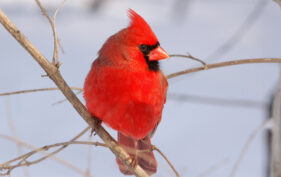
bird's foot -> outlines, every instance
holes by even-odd
[[[90,136],[94,135],[92,134],[96,135],[96,129],[100,126],[101,126],[102,121],[99,119],[95,117],[94,119],[95,119],[94,123],[92,124],[94,124],[92,130],[91,128],[91,132]]]

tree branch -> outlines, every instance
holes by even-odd
[[[281,177],[281,132],[281,68],[280,68],[278,88],[274,96],[272,112],[273,120],[272,138],[271,151],[271,165],[270,176],[273,177]]]
[[[0,8],[0,22],[13,37],[24,47],[35,60],[45,71],[51,80],[55,81],[54,82],[80,115],[86,121],[90,127],[94,129],[95,131],[110,149],[128,168],[132,170],[135,175],[141,177],[148,177],[145,171],[138,165],[134,168],[130,167],[133,161],[129,155],[118,144],[102,126],[98,126],[97,122],[99,122],[97,118],[92,116],[91,115],[86,108],[76,96],[68,85],[63,78],[60,72],[56,66],[51,64],[41,53],[20,31],[8,18]]]
[[[198,67],[185,70],[170,74],[166,76],[167,78],[168,79],[169,79],[182,75],[190,73],[197,72],[203,70],[208,70],[210,69],[222,67],[236,65],[244,64],[261,63],[281,63],[281,58],[256,58],[252,59],[248,59],[234,60],[222,62],[211,64],[207,64],[203,67]]]
[[[78,173],[82,175],[87,176],[85,172],[79,168],[73,165],[66,161],[55,156],[53,155],[55,154],[66,148],[68,146],[66,143],[65,145],[50,153],[49,153],[45,151],[37,151],[32,153],[30,152],[20,156],[8,161],[1,164],[0,165],[0,171],[4,170],[4,169],[8,170],[4,173],[0,173],[0,176],[4,175],[9,175],[12,170],[18,167],[30,165],[41,162],[42,161],[48,158],[50,158],[72,169]],[[16,143],[26,147],[30,149],[38,149],[37,147],[33,146],[22,141],[16,138],[14,138],[4,135],[0,134],[0,138],[4,138],[4,139],[16,142]],[[36,160],[27,162],[27,158],[38,152],[46,156],[44,156]],[[70,142],[72,142],[76,140],[80,137],[91,128],[88,127],[85,129],[69,141]],[[18,163],[14,165],[9,165],[12,163],[17,162],[15,161],[19,161]]]
[[[50,88],[33,89],[23,90],[11,92],[0,93],[0,96],[5,96],[19,94],[27,93],[38,92],[47,91],[60,90],[59,88],[55,87],[52,87]],[[69,87],[73,90],[83,91],[82,90],[84,89],[77,87]]]
[[[152,150],[155,150],[165,159],[169,166],[170,166],[177,177],[181,177],[180,176],[176,169],[167,157],[159,148],[154,145],[152,145]]]
[[[55,25],[56,16],[59,11],[63,5],[66,1],[67,0],[63,0],[63,1],[57,8],[53,16],[53,21],[51,18],[47,13],[45,9],[42,5],[39,0],[35,0],[35,1],[41,10],[43,14],[48,20],[52,28],[54,41],[54,46],[53,57],[52,64],[56,66],[57,67],[59,67],[60,66],[58,54],[58,44],[60,44],[58,39],[57,36]]]

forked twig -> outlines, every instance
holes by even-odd
[[[59,11],[62,7],[66,1],[67,0],[63,0],[59,5],[56,10],[53,16],[53,21],[52,25],[54,40],[54,48],[53,57],[53,61],[52,63],[58,67],[60,67],[62,63],[60,61],[59,63],[58,50],[58,46],[62,49],[62,53],[63,51],[60,41],[57,36],[55,25],[56,17]]]
[[[51,18],[47,13],[45,9],[42,5],[39,0],[35,0],[37,4],[41,10],[43,14],[48,20],[52,28],[54,41],[54,46],[53,57],[52,64],[56,66],[57,67],[58,67],[62,64],[59,62],[58,51],[58,45],[61,46],[57,37],[57,34],[55,26],[55,22],[57,14],[62,7],[63,5],[66,1],[67,0],[64,0],[60,3],[55,12],[53,16],[53,21]]]
[[[77,167],[73,165],[68,162],[61,159],[53,155],[56,153],[57,153],[69,145],[67,144],[61,144],[62,147],[51,153],[49,153],[45,151],[41,151],[37,148],[33,146],[23,142],[21,140],[9,137],[10,136],[2,135],[0,133],[0,138],[3,138],[11,141],[15,141],[15,142],[31,149],[37,149],[13,159],[1,164],[0,165],[0,170],[4,170],[7,169],[7,172],[5,173],[1,173],[0,176],[3,175],[9,175],[10,172],[15,168],[22,166],[26,166],[34,164],[40,162],[45,159],[49,158],[53,159],[62,164],[68,167],[81,174],[86,176],[86,174],[84,171]],[[36,153],[38,152],[44,154],[45,156],[41,158],[30,162],[26,161],[26,159]],[[90,129],[88,126],[86,129],[85,129],[75,137],[71,140],[76,139],[77,139]],[[11,163],[18,162],[16,161],[20,161],[14,165],[10,165]],[[72,141],[67,142],[70,144]]]

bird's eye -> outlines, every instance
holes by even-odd
[[[143,44],[142,43],[139,47],[140,50],[144,53],[148,53],[149,51],[148,52],[149,49],[147,45]]]

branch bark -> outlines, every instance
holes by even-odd
[[[280,67],[279,84],[278,89],[274,95],[273,108],[272,113],[273,111],[273,121],[274,121],[272,133],[272,148],[271,153],[272,151],[271,158],[271,177],[281,177],[281,69]]]
[[[90,127],[94,129],[95,131],[110,149],[129,169],[131,169],[134,174],[139,177],[148,177],[145,171],[138,165],[134,168],[131,167],[132,162],[133,162],[131,158],[118,144],[109,134],[102,126],[98,126],[98,119],[90,114],[86,108],[76,96],[68,85],[63,78],[58,68],[54,65],[49,62],[46,57],[42,55],[40,51],[32,44],[8,18],[0,8],[0,22],[13,37],[24,47],[35,60],[45,71],[49,77],[57,86],[76,110],[87,123]]]

